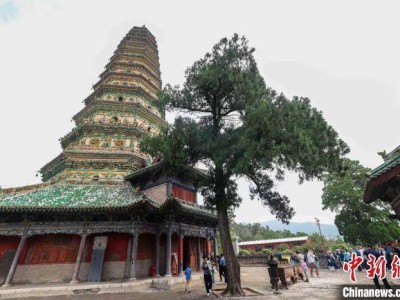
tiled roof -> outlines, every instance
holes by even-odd
[[[368,204],[383,196],[386,189],[384,183],[390,180],[399,173],[400,163],[400,148],[398,147],[388,154],[383,156],[385,160],[385,162],[370,172],[368,173],[369,177],[366,183],[364,192],[363,197],[364,202]]]
[[[400,154],[397,154],[390,159],[386,161],[382,164],[370,172],[369,176],[371,177],[369,178],[375,178],[390,170],[399,165],[400,165]]]
[[[147,167],[141,169],[137,171],[126,176],[125,175],[125,180],[127,180],[131,181],[141,177],[148,174],[152,174],[163,169],[168,167],[172,169],[170,165],[164,160],[161,160],[161,161]],[[199,169],[188,166],[184,165],[186,166],[181,166],[172,170],[176,171],[180,171],[184,172],[187,176],[190,175],[203,178],[208,176],[204,171],[204,170]]]
[[[160,208],[161,210],[173,207],[172,208],[177,211],[181,211],[186,213],[200,215],[211,218],[216,219],[217,219],[217,216],[215,212],[208,209],[204,206],[196,204],[190,203],[186,201],[178,199],[172,196],[170,196],[161,206]]]
[[[27,191],[0,194],[0,211],[24,210],[28,209],[41,210],[87,210],[103,208],[108,210],[117,207],[127,207],[140,200],[146,200],[143,195],[135,191],[130,185],[126,184],[108,185],[83,185],[61,184],[56,184],[45,186],[40,186],[36,189],[31,189]]]
[[[303,236],[305,237],[301,237],[283,238],[277,239],[261,240],[251,241],[241,242],[240,241],[239,246],[249,245],[266,244],[281,243],[292,242],[303,241],[307,241],[308,237],[309,236]]]
[[[153,209],[163,211],[169,208],[180,211],[186,214],[191,214],[216,219],[216,214],[203,206],[191,203],[170,197],[161,205],[145,195],[135,190],[128,182],[120,184],[110,185],[99,184],[95,185],[89,185],[61,184],[57,183],[49,184],[48,183],[4,190],[0,190],[0,212],[14,212],[29,211],[33,212],[82,211],[92,212],[97,211],[120,211],[130,209],[137,205],[145,205]]]

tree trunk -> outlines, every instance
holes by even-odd
[[[245,294],[241,288],[240,267],[239,263],[236,258],[234,251],[232,242],[230,234],[228,213],[227,210],[228,206],[225,197],[224,175],[222,167],[216,166],[216,184],[215,188],[216,202],[217,213],[219,226],[220,236],[223,253],[225,257],[226,265],[228,276],[228,284],[226,290],[221,294],[232,296],[244,296]]]
[[[245,295],[241,287],[240,268],[239,262],[237,260],[234,251],[229,228],[229,221],[227,211],[228,210],[219,208],[217,204],[217,211],[219,226],[221,243],[226,263],[228,275],[228,284],[226,289],[223,293],[223,295],[238,296],[243,296]]]

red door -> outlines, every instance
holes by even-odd
[[[189,241],[189,245],[190,261],[191,266],[193,270],[196,270],[198,268],[197,263],[197,244],[195,239],[191,238]]]

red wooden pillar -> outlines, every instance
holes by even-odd
[[[210,256],[211,256],[211,246],[210,241],[207,237],[206,241],[207,245],[207,255]]]
[[[183,270],[183,241],[184,237],[183,235],[179,235],[179,245],[178,262],[178,274],[182,274]]]
[[[200,237],[197,237],[196,241],[197,251],[197,270],[200,271],[201,269],[202,260],[201,249],[201,241]]]

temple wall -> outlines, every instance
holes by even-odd
[[[143,193],[151,199],[158,202],[158,203],[162,203],[166,200],[167,192],[167,183],[165,183],[160,185],[144,190],[143,189]]]
[[[13,283],[44,283],[67,282],[71,281],[74,265],[75,264],[42,264],[40,265],[19,265],[14,276]],[[102,281],[120,279],[124,279],[125,262],[103,262]],[[82,263],[79,275],[79,281],[87,281],[90,267],[90,263]],[[142,275],[139,276],[148,276],[148,272],[150,265],[147,261],[138,263],[139,269]]]
[[[136,276],[137,278],[142,277],[148,277],[150,273],[150,267],[154,264],[154,260],[152,259],[148,259],[144,260],[137,260],[136,263]]]
[[[30,250],[23,264],[18,265],[13,281],[13,283],[20,284],[34,283],[32,284],[46,283],[70,282],[75,264],[66,262],[62,263],[58,260],[51,263],[45,260],[41,260],[34,263],[30,264],[30,258],[35,249],[41,247],[45,241],[49,241],[46,236],[42,236],[30,240]],[[126,254],[127,249],[126,246],[130,236],[127,234],[109,233],[108,251],[106,250],[101,279],[102,281],[119,280],[123,279],[129,265]],[[138,248],[136,264],[136,277],[141,278],[149,276],[151,266],[155,264],[155,235],[148,233],[139,234]],[[185,266],[190,262],[194,270],[196,269],[198,260],[197,245],[200,240],[200,255],[205,254],[207,246],[206,238],[189,237],[185,237],[183,248],[183,259]],[[92,243],[91,239],[97,235],[92,235],[87,243],[84,257],[80,268],[79,279],[82,282],[86,282],[89,274],[91,251],[89,251]],[[160,274],[165,275],[166,249],[166,235],[162,234],[160,238]],[[171,241],[172,254],[177,258],[179,251],[179,235],[173,233]],[[178,268],[177,264],[172,266],[173,275]],[[72,236],[72,242],[70,245],[75,243],[76,236]],[[59,239],[59,243],[67,239]],[[4,275],[9,271],[5,270]],[[65,236],[58,235],[60,238]]]
[[[18,247],[20,240],[20,238],[16,236],[0,236],[0,262],[2,261],[3,257],[6,253],[7,251],[12,250],[16,250]]]
[[[127,257],[127,246],[128,242],[129,234],[121,233],[106,233],[102,234],[93,234],[89,236],[86,242],[85,249],[84,253],[85,253],[83,261],[90,264],[93,251],[93,243],[96,236],[107,236],[108,238],[107,246],[105,251],[104,262],[114,262],[118,261],[121,262],[125,262]]]
[[[64,282],[68,282],[71,280],[74,266],[74,264],[38,264],[36,265],[18,265],[16,272],[14,276],[13,283],[43,283]]]

